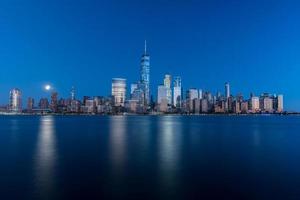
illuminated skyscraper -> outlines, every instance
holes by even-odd
[[[27,103],[27,111],[32,111],[34,107],[34,99],[30,97],[29,96]]]
[[[21,112],[22,110],[21,92],[19,89],[15,88],[10,91],[10,96],[9,107],[10,111],[15,112]]]
[[[50,108],[52,112],[57,112],[58,110],[58,93],[57,92],[53,92],[51,95],[51,99]]]
[[[230,97],[230,87],[229,83],[226,82],[225,85],[225,97],[226,99]]]
[[[71,90],[70,94],[71,92],[71,100],[75,100],[76,96],[76,92],[74,87],[72,86]]]
[[[260,106],[259,99],[258,97],[252,96],[250,100],[251,104],[250,102],[251,107],[251,111],[254,113],[259,111],[260,110]]]
[[[131,96],[135,93],[133,92],[138,89],[138,84],[136,83],[132,83],[131,86],[130,94]]]
[[[181,77],[178,76],[174,78],[173,96],[173,105],[178,108],[180,108],[182,103],[181,104],[182,100],[182,92],[181,81]]]
[[[168,104],[170,104],[171,106],[172,102],[172,97],[171,82],[171,75],[167,74],[166,73],[164,80],[164,85],[166,88],[166,95]]]
[[[114,105],[117,106],[124,106],[125,101],[126,97],[126,79],[120,78],[113,78],[112,81],[112,95],[114,98]]]
[[[145,105],[149,105],[150,101],[150,57],[147,51],[146,40],[145,42],[145,46],[144,53],[141,58],[141,81],[141,89],[144,91]]]
[[[159,85],[158,87],[157,102],[159,104],[163,103],[164,102],[168,102],[167,96],[167,92],[168,88],[164,85]]]
[[[278,95],[277,98],[277,110],[278,112],[282,112],[284,108],[283,105],[283,95]]]
[[[41,98],[39,102],[39,108],[42,109],[48,109],[49,107],[49,102],[47,98]]]

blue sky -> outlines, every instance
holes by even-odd
[[[263,92],[282,93],[285,97],[285,105],[288,110],[300,110],[299,76],[300,72],[300,1],[276,1],[265,0],[241,1],[218,0],[194,1],[190,0],[158,1],[154,0],[148,1],[118,1],[114,0],[106,1],[63,1],[23,1],[5,0],[0,2],[0,104],[8,103],[8,94],[10,89],[16,87],[21,88],[25,100],[29,95],[38,98],[49,95],[42,88],[44,84],[51,83],[63,98],[68,96],[71,86],[75,85],[79,97],[86,95],[110,95],[111,77],[122,77],[127,78],[129,84],[139,79],[140,57],[143,51],[144,40],[147,39],[148,48],[151,58],[151,93],[156,96],[156,88],[158,84],[162,83],[164,74],[169,73],[175,76],[181,75],[184,88],[195,87],[213,92],[224,91],[224,82],[230,82],[233,94],[241,92],[248,98],[250,91],[258,95]]]

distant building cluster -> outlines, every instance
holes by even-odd
[[[50,99],[46,98],[41,98],[37,103],[31,96],[27,100],[26,108],[22,108],[22,94],[20,90],[16,88],[11,90],[9,94],[9,103],[7,107],[2,107],[0,111],[15,113],[46,113],[103,114],[138,113],[136,114],[161,113],[188,114],[229,113],[241,114],[254,113],[284,113],[283,95],[278,95],[266,93],[256,96],[252,92],[247,100],[241,93],[235,96],[231,94],[230,84],[225,82],[223,95],[220,91],[213,95],[211,92],[196,88],[188,88],[184,94],[182,84],[182,80],[180,76],[175,76],[173,80],[171,74],[165,74],[161,84],[157,88],[157,101],[153,100],[150,90],[150,57],[147,51],[146,41],[145,48],[141,58],[140,69],[140,80],[131,84],[129,90],[127,90],[127,81],[123,78],[113,78],[111,85],[111,95],[107,97],[101,96],[90,97],[85,95],[80,101],[76,96],[76,91],[74,87],[71,88],[70,95],[67,99],[59,98],[58,92],[52,92]]]

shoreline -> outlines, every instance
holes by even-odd
[[[144,114],[132,113],[109,114],[98,114],[78,113],[0,113],[0,116],[230,116],[280,116],[300,116],[300,113],[292,112],[294,113],[245,113],[241,114],[231,113],[208,113],[192,114],[188,114],[168,113],[148,113]]]

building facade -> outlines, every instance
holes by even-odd
[[[182,90],[181,81],[181,77],[178,76],[174,78],[173,96],[173,106],[175,106],[177,108],[181,108],[182,102]]]
[[[163,101],[163,103],[167,102],[168,104],[168,99],[167,94],[168,88],[164,85],[159,85],[158,87],[157,100],[157,104],[161,104]]]
[[[166,89],[166,97],[168,98],[166,98],[169,105],[173,104],[172,103],[172,97],[171,82],[171,75],[167,74],[166,74],[164,78],[164,85]]]
[[[114,98],[114,106],[124,106],[124,105],[126,98],[126,79],[120,78],[113,78],[112,81],[112,89],[111,93]]]
[[[149,105],[150,101],[150,57],[148,53],[147,52],[147,45],[145,40],[145,48],[144,53],[141,58],[141,70],[140,75],[141,73],[141,78],[140,82],[141,82],[140,86],[144,93],[144,101],[145,105]]]
[[[21,112],[22,110],[22,106],[21,91],[19,89],[15,88],[10,91],[9,106],[9,110],[12,112]]]

